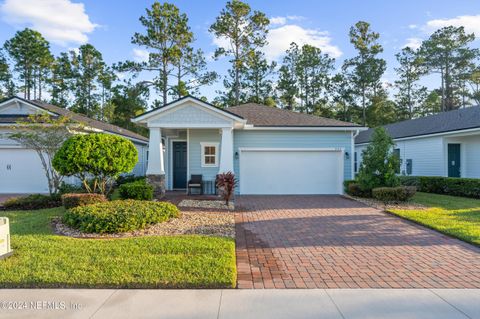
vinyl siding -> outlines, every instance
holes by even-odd
[[[189,174],[202,174],[204,180],[214,180],[218,172],[219,167],[202,167],[201,150],[201,142],[210,142],[219,143],[219,147],[221,147],[221,135],[219,129],[190,129],[189,131],[188,154],[189,152]],[[217,158],[217,162],[218,164],[221,158]],[[220,148],[218,151],[218,156],[220,156]]]
[[[210,124],[231,125],[232,121],[218,114],[215,114],[192,104],[191,106],[187,104],[167,111],[163,114],[159,114],[156,118],[151,121],[151,123],[156,124]]]
[[[134,143],[135,147],[137,148],[138,154],[138,161],[131,173],[137,176],[143,176],[146,174],[147,156],[148,145]]]
[[[351,132],[343,132],[287,131],[250,131],[234,130],[234,152],[238,152],[239,148],[249,147],[268,148],[342,148],[347,152],[353,156],[351,148]],[[351,160],[344,160],[344,180],[351,179]],[[234,172],[238,179],[240,175],[239,160],[234,157]]]
[[[480,136],[472,136],[467,138],[463,138],[463,141],[462,145],[466,151],[461,153],[464,155],[465,153],[465,170],[462,170],[462,173],[466,173],[464,177],[473,178],[480,178]]]
[[[429,138],[425,138],[402,141],[396,142],[396,148],[400,148],[400,155],[402,162],[401,172],[406,171],[406,159],[412,159],[412,175],[417,176],[444,176],[444,160],[443,141],[442,137],[431,137]]]
[[[412,159],[412,175],[417,176],[444,176],[445,172],[444,165],[445,165],[444,158],[444,146],[442,137],[430,137],[428,138],[423,138],[401,141],[396,141],[396,148],[400,149],[400,156],[402,161],[402,165],[400,170],[401,174],[406,173],[406,159]],[[359,164],[361,163],[362,159],[361,153],[367,146],[356,146],[355,148],[360,159]]]

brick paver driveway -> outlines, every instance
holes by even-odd
[[[366,206],[355,201],[338,196],[240,196],[237,200],[237,206],[242,207],[242,212],[236,214],[238,288],[480,288],[480,249],[473,246]]]

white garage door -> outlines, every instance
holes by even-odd
[[[342,194],[343,170],[343,156],[341,151],[332,149],[270,149],[266,150],[250,149],[242,149],[240,157],[240,194]]]
[[[0,193],[48,193],[48,183],[38,155],[32,150],[9,148],[0,149]]]

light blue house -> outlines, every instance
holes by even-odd
[[[159,191],[185,189],[187,181],[192,174],[201,174],[205,183],[211,186],[218,173],[230,171],[234,172],[239,181],[238,194],[342,194],[342,182],[353,177],[353,164],[354,138],[364,128],[351,123],[309,115],[252,103],[221,109],[192,97],[188,96],[138,116],[132,121],[149,127],[150,134],[147,176],[149,180]]]
[[[459,109],[395,123],[383,126],[395,142],[394,150],[400,158],[399,174],[417,176],[440,176],[447,177],[480,178],[480,105]],[[374,130],[370,129],[359,134],[355,141],[355,156],[358,161],[354,167],[358,170],[362,161],[362,153],[367,147],[371,141],[371,137]]]

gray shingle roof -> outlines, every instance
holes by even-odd
[[[88,117],[54,105],[35,100],[26,100],[19,98],[20,99],[53,113],[63,116],[67,116],[73,121],[82,123],[93,128],[127,137],[136,139],[141,141],[148,142],[148,138],[126,129],[94,119]],[[10,116],[0,116],[0,123],[15,123],[26,119],[26,116],[16,115]]]
[[[226,108],[226,111],[233,113],[247,120],[247,123],[255,126],[282,127],[356,127],[360,125],[347,122],[301,113],[286,110],[254,103],[249,103],[241,105]]]
[[[480,105],[446,112],[444,112],[419,118],[386,125],[384,127],[393,139],[399,138],[410,137],[432,134],[469,129],[474,128],[480,128]],[[362,132],[356,137],[355,143],[358,144],[369,142],[374,129],[370,129]]]

